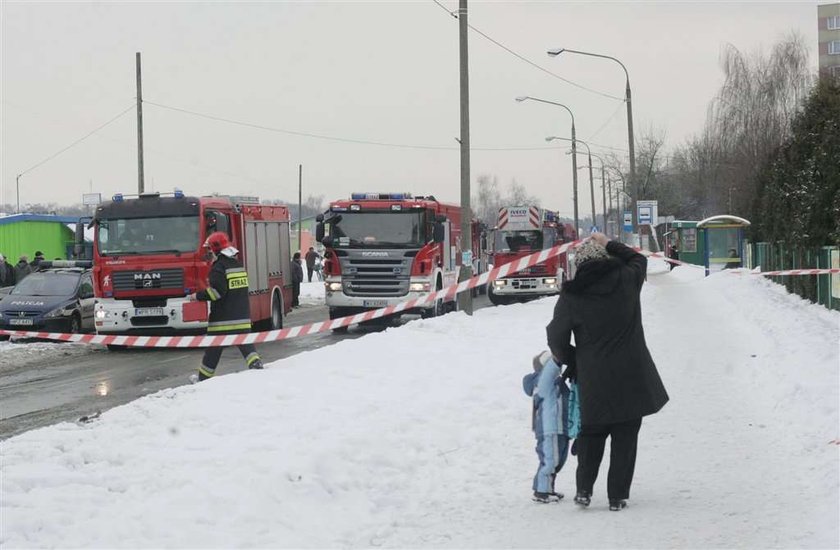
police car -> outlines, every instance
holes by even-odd
[[[90,261],[44,261],[39,265],[39,270],[27,276],[14,287],[11,292],[0,300],[0,328],[11,330],[76,333],[94,330],[94,295],[92,282]]]

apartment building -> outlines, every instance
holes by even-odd
[[[819,70],[821,74],[830,74],[840,79],[840,2],[836,3],[818,5],[818,42]]]

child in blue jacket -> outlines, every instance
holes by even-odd
[[[564,494],[554,491],[554,482],[557,474],[565,463],[570,439],[576,437],[579,426],[579,414],[577,404],[577,388],[575,383],[567,387],[566,378],[573,377],[574,367],[574,356],[565,359],[566,368],[563,372],[549,351],[545,351],[535,357],[533,361],[534,372],[523,377],[523,388],[526,394],[533,397],[532,427],[537,440],[536,450],[539,460],[539,466],[533,482],[533,498],[536,502],[545,503],[562,500]]]

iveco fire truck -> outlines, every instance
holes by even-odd
[[[203,245],[207,236],[215,231],[226,232],[248,272],[251,316],[256,328],[277,329],[282,327],[284,314],[291,310],[291,270],[289,212],[286,206],[260,205],[256,198],[219,196],[191,197],[177,191],[171,194],[150,193],[130,196],[115,195],[112,200],[99,205],[91,223],[94,227],[94,257],[95,327],[99,334],[152,334],[203,333],[207,325],[207,302],[188,302],[187,296],[206,286],[212,259]]]
[[[443,203],[430,196],[413,197],[407,193],[352,193],[350,200],[333,201],[326,213],[317,217],[316,239],[326,247],[324,269],[327,305],[332,319],[392,305],[436,291],[457,282],[462,260],[461,247],[461,206]],[[438,300],[420,308],[419,313],[425,317],[437,316],[454,307],[454,302]],[[475,223],[473,229],[473,246],[479,255],[481,239]],[[474,261],[476,267],[483,264]]]
[[[534,206],[509,206],[500,208],[494,233],[494,246],[492,254],[493,264],[496,268],[531,254],[575,239],[573,227],[560,222],[557,213]],[[488,294],[492,303],[497,305],[559,293],[561,284],[567,274],[567,256],[563,254],[548,259],[542,263],[493,281],[488,289]]]

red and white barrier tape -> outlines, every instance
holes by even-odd
[[[452,285],[420,298],[342,318],[272,331],[242,334],[207,336],[141,336],[77,334],[0,330],[0,335],[25,338],[34,338],[71,342],[136,347],[177,348],[228,346],[243,344],[270,342],[325,332],[401,312],[437,300],[452,301],[457,294],[488,283],[490,281],[521,271],[564,253],[582,242],[578,240],[534,253],[515,261],[496,267],[489,271],[462,282]]]
[[[840,268],[826,268],[822,269],[798,269],[762,272],[753,270],[749,271],[739,270],[726,270],[733,273],[749,274],[763,276],[794,276],[817,275],[840,274]],[[660,253],[654,253],[642,250],[640,252],[650,257],[655,257],[677,265],[683,265],[702,269],[704,266],[686,263],[666,257]]]

